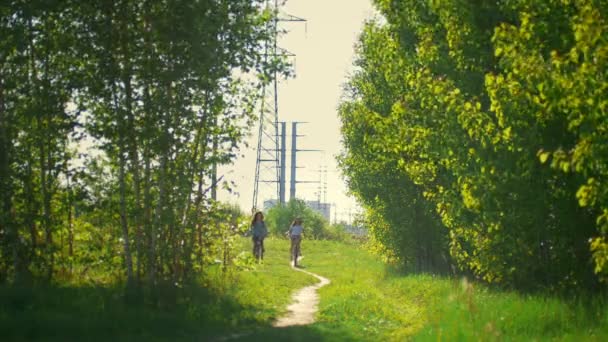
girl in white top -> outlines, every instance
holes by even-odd
[[[292,225],[289,230],[289,234],[291,238],[296,237],[301,237],[303,231],[303,227],[301,225],[301,220],[299,221],[294,221],[294,223],[292,223]],[[300,223],[295,223],[298,222]]]

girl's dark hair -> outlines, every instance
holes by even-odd
[[[252,225],[254,225],[256,221],[257,216],[260,215],[263,222],[264,218],[264,216],[262,212],[260,211],[259,211],[255,213],[252,220]]]
[[[294,226],[298,224],[302,224],[302,220],[301,218],[297,218],[292,222],[291,226]]]

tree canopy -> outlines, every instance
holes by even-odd
[[[607,116],[608,2],[595,0],[505,1],[399,1],[375,0],[375,4],[383,18],[366,23],[357,48],[356,70],[348,82],[340,108],[344,150],[339,160],[350,188],[366,209],[368,225],[377,249],[411,269],[446,271],[452,265],[485,281],[525,289],[564,289],[576,287],[595,287],[599,278],[608,274],[608,212],[605,120]]]
[[[264,45],[272,43],[274,13],[258,0],[168,1],[156,0],[42,1],[11,1],[0,4],[0,200],[0,282],[51,282],[68,277],[83,277],[98,281],[92,270],[111,269],[132,288],[146,284],[152,289],[162,282],[176,286],[194,277],[225,234],[238,230],[235,221],[222,215],[231,211],[220,207],[211,198],[209,190],[215,187],[214,166],[231,162],[247,131],[263,85],[277,69],[284,70],[285,65],[275,57],[264,56]]]

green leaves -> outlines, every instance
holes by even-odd
[[[595,212],[608,204],[608,189],[604,189],[606,175],[605,160],[608,153],[605,130],[608,52],[606,34],[605,5],[583,0],[571,3],[536,1],[483,2],[475,5],[458,1],[411,1],[379,3],[388,24],[369,23],[362,35],[356,63],[360,68],[348,83],[354,96],[348,97],[340,107],[345,149],[341,164],[351,189],[366,209],[374,241],[388,255],[397,255],[404,264],[416,259],[421,216],[425,231],[441,232],[425,243],[451,255],[461,269],[471,271],[487,281],[523,288],[563,288],[571,286],[594,286],[593,269],[583,263],[592,256],[587,241],[595,235],[606,235],[594,228]],[[596,247],[598,258],[603,258],[602,248]]]
[[[552,153],[545,151],[541,150],[538,152],[538,156],[541,163],[545,164],[549,158],[551,154]]]
[[[306,238],[313,239],[329,238],[329,223],[322,215],[308,207],[304,201],[295,199],[297,200],[290,200],[287,204],[276,206],[270,209],[266,216],[266,221],[269,227],[270,232],[278,236],[285,236],[291,225],[296,218],[301,218],[303,221],[304,233]]]
[[[263,44],[270,39],[273,11],[267,11],[260,0],[182,1],[159,2],[126,0],[86,2],[70,1],[13,2],[0,7],[0,190],[3,194],[0,209],[0,282],[31,274],[51,282],[59,269],[66,276],[77,263],[98,266],[108,259],[114,275],[125,273],[129,280],[145,277],[152,288],[162,276],[174,284],[194,276],[193,270],[200,270],[217,248],[237,231],[206,192],[223,184],[215,184],[214,166],[230,163],[249,128],[246,121],[253,119],[259,87],[256,76],[287,72],[288,67],[283,59],[265,63]],[[89,247],[94,251],[98,261],[83,251]],[[227,243],[222,248],[229,260]]]

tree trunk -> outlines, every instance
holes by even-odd
[[[117,126],[117,133],[119,172],[119,179],[120,207],[119,212],[121,229],[123,241],[123,249],[127,280],[127,291],[129,292],[133,287],[133,268],[132,257],[130,247],[130,240],[127,216],[126,195],[126,183],[125,176],[126,160],[125,156],[126,150],[125,126],[124,113],[120,106],[118,88],[116,83],[120,78],[120,64],[115,57],[119,49],[113,43],[112,37],[114,37],[120,32],[116,32],[113,20],[115,12],[114,7],[114,2],[110,1],[105,9],[106,21],[106,28],[110,38],[107,42],[107,51],[109,59],[109,72],[108,79],[110,83],[113,108]]]
[[[133,282],[133,268],[132,257],[130,247],[130,240],[127,217],[126,196],[125,166],[126,162],[125,153],[125,127],[121,111],[118,106],[118,103],[115,84],[113,84],[113,90],[115,115],[117,115],[118,130],[119,138],[118,136],[119,181],[120,203],[120,218],[123,242],[124,256],[124,260],[126,268],[127,282],[127,288],[132,290]]]
[[[28,22],[31,75],[30,84],[34,85],[35,89],[32,95],[36,104],[35,108],[39,111],[36,116],[37,130],[36,130],[38,145],[38,159],[40,170],[40,188],[43,212],[42,219],[42,224],[45,234],[45,263],[47,270],[47,281],[51,280],[53,272],[53,257],[52,238],[50,194],[47,177],[49,177],[48,170],[49,159],[47,155],[48,151],[51,147],[47,139],[49,134],[48,123],[48,119],[45,123],[44,117],[48,117],[48,113],[40,113],[43,109],[40,103],[41,99],[49,94],[41,94],[38,86],[40,83],[36,66],[36,52],[34,44],[34,32],[31,17]],[[49,110],[49,108],[44,108],[44,110]]]
[[[161,144],[161,155],[159,181],[159,196],[156,208],[154,230],[152,237],[152,245],[154,246],[156,243],[156,234],[162,232],[163,222],[164,207],[167,194],[166,193],[166,181],[167,171],[168,153],[169,153],[167,145],[168,145],[167,139],[169,134],[167,125],[168,119],[165,118],[165,122],[163,126],[163,136]]]
[[[72,263],[71,259],[73,256],[73,197],[73,193],[71,183],[71,177],[68,165],[68,159],[66,156],[64,163],[64,171],[66,176],[67,196],[67,217],[68,239],[68,255],[70,258],[70,274],[72,270]]]
[[[127,219],[126,198],[125,169],[125,160],[123,143],[121,141],[119,149],[119,170],[120,204],[120,216],[123,239],[123,243],[125,258],[125,262],[127,270],[127,287],[130,288],[133,284],[133,266],[130,245]]]
[[[12,193],[9,150],[10,148],[9,123],[9,118],[6,112],[5,103],[4,75],[0,73],[0,192],[3,196],[0,196],[0,246],[4,245],[5,240],[10,247],[12,256],[9,258],[2,257],[3,261],[12,259],[13,263],[13,267],[16,271],[18,253],[16,241],[17,231],[11,219],[12,215]],[[4,265],[0,265],[0,283],[4,282],[8,276],[8,264]],[[9,250],[0,250],[1,254],[8,256]],[[1,66],[5,63],[2,60]]]
[[[192,202],[192,194],[191,187],[198,177],[196,170],[202,169],[198,162],[200,158],[203,161],[206,148],[203,137],[207,136],[205,124],[208,114],[208,96],[206,96],[205,108],[202,116],[199,122],[194,140],[192,156],[189,161],[187,180],[188,188],[183,190],[187,192],[181,222],[182,230],[187,227],[191,227],[191,235],[188,240],[183,237],[179,237],[184,239],[183,248],[183,258],[185,259],[184,274],[187,279],[192,268],[192,260],[191,256],[196,239],[196,235],[199,212],[199,206],[197,205],[194,211],[194,217],[190,217],[189,214]],[[199,158],[199,153],[201,154]]]
[[[179,204],[179,192],[176,192],[173,201],[176,205],[172,208],[165,211],[167,215],[166,220],[168,224],[168,239],[166,240],[167,252],[167,265],[169,269],[171,280],[171,284],[176,284],[178,281],[178,270],[179,242],[181,234],[181,230],[179,224],[179,211],[176,211]],[[165,161],[167,169],[171,169],[167,166],[171,164],[176,171],[176,159],[171,159],[171,149],[173,138],[169,128],[174,127],[174,122],[180,122],[174,118],[179,113],[176,109],[177,105],[175,102],[174,86],[171,81],[167,80],[166,86],[167,96],[166,116],[165,121],[165,127],[163,131],[164,139],[164,144],[162,152],[162,157]],[[166,201],[169,203],[171,193],[165,190]],[[163,186],[167,188],[167,182],[163,182]],[[177,152],[174,157],[177,158]],[[176,176],[179,174],[174,172]]]
[[[133,96],[132,81],[133,73],[130,46],[131,38],[129,33],[132,28],[127,25],[132,13],[128,3],[125,3],[125,7],[122,13],[123,17],[121,18],[122,24],[121,34],[122,39],[121,44],[123,55],[123,63],[124,67],[122,75],[122,79],[125,89],[125,110],[127,121],[126,123],[127,127],[127,141],[132,174],[133,178],[133,188],[135,200],[135,211],[134,215],[135,229],[135,240],[137,260],[136,267],[136,275],[138,287],[141,282],[142,264],[143,257],[142,246],[142,220],[141,187],[138,147],[137,143],[135,125],[135,120],[133,112]]]
[[[155,263],[156,255],[155,251],[156,241],[156,222],[152,225],[152,207],[151,188],[152,184],[151,175],[151,156],[149,143],[144,145],[144,219],[144,225],[147,237],[147,281],[150,288],[154,287],[156,282],[155,275]],[[144,103],[145,111],[147,115],[151,115],[150,99],[148,86],[146,85],[144,92],[145,96]],[[146,136],[150,137],[151,133],[149,120],[146,120],[145,126]]]
[[[217,176],[217,167],[218,145],[218,135],[214,134],[212,138],[212,158],[213,160],[211,176],[211,199],[215,202],[217,199],[217,185],[218,181]],[[217,115],[215,116],[213,122],[213,127],[217,127],[218,123]]]
[[[144,150],[143,154],[144,164],[144,215],[143,222],[146,235],[147,248],[146,252],[147,256],[147,282],[150,289],[155,288],[156,278],[156,273],[155,269],[156,261],[156,227],[157,222],[152,216],[153,206],[151,194],[152,179],[151,178],[151,142],[153,139],[152,125],[154,120],[151,93],[152,78],[154,74],[152,60],[154,53],[151,42],[151,26],[149,21],[151,5],[149,1],[145,1],[143,5],[144,16],[143,25],[143,36],[145,55],[143,73],[143,81],[144,87],[143,91],[144,101],[143,105],[144,107],[144,137],[148,139],[148,143],[144,143]]]
[[[194,216],[188,221],[188,214],[192,200],[192,191],[188,190],[188,198],[182,221],[182,226],[185,230],[186,226],[192,227],[191,236],[184,242],[185,248],[184,252],[186,259],[186,264],[184,268],[184,277],[188,278],[192,269],[192,256],[191,256],[199,228],[198,222],[199,220],[200,207],[197,200],[194,211]],[[194,147],[194,152],[191,161],[192,165],[190,167],[189,184],[194,183],[195,179],[194,179],[196,167],[197,167],[198,153],[201,143],[206,112],[205,111],[198,128],[196,136],[194,139],[195,146]],[[200,159],[204,158],[205,152],[204,147]],[[198,189],[202,188],[202,184],[199,182]]]
[[[123,241],[124,256],[124,260],[126,268],[127,282],[127,289],[129,290],[133,288],[133,268],[132,257],[130,247],[130,240],[127,217],[126,196],[125,166],[126,162],[125,153],[125,127],[123,115],[119,107],[119,103],[117,97],[117,90],[114,81],[112,84],[112,89],[114,100],[114,108],[118,126],[118,137],[119,181],[120,203],[120,218]]]
[[[47,187],[47,168],[46,151],[44,139],[38,138],[39,144],[38,148],[39,150],[40,184],[40,188],[43,205],[43,210],[42,223],[45,234],[45,254],[47,271],[47,280],[51,280],[48,277],[52,275],[53,270],[52,269],[52,236],[51,229],[50,206],[49,191]],[[44,124],[41,115],[38,115],[38,128],[41,133],[43,130]]]
[[[207,143],[209,131],[207,125],[207,121],[210,115],[211,107],[209,104],[210,98],[210,93],[208,90],[205,95],[205,101],[203,114],[200,120],[195,138],[195,148],[191,162],[189,179],[191,179],[190,184],[197,182],[197,196],[194,202],[194,215],[188,223],[184,215],[184,225],[189,224],[192,230],[186,245],[187,247],[185,252],[187,260],[185,271],[190,272],[192,268],[192,264],[191,255],[194,249],[195,241],[202,242],[202,228],[200,224],[200,208],[204,194],[203,191],[205,165],[199,161],[204,161],[207,153]],[[192,192],[189,190],[188,195],[187,210],[189,210],[191,203]],[[196,259],[202,260],[201,249],[199,248],[197,253],[199,257]]]

